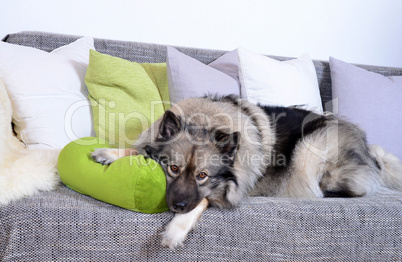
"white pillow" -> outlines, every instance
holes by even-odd
[[[84,37],[68,45],[56,49],[50,53],[33,48],[0,42],[0,71],[12,102],[13,114],[13,121],[18,138],[24,142],[30,148],[61,148],[71,141],[77,138],[94,135],[90,103],[87,97],[87,91],[84,81],[86,70],[89,60],[89,50],[94,48],[94,40],[90,37]]]
[[[297,59],[282,62],[259,54],[256,54],[243,48],[238,48],[239,62],[239,74],[241,86],[241,93],[245,93],[249,102],[258,103],[264,105],[293,106],[299,106],[316,112],[321,114],[323,111],[316,73],[314,65],[312,61],[308,55],[304,55]]]

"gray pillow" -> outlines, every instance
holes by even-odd
[[[208,65],[206,65],[193,58],[182,53],[172,47],[167,47],[167,73],[170,99],[172,103],[176,103],[183,99],[193,97],[199,97],[208,94],[226,95],[231,94],[240,95],[240,85],[238,79],[238,65],[237,50],[234,50],[225,54]]]
[[[371,144],[378,144],[388,151],[394,154],[400,159],[402,159],[402,137],[401,133],[402,127],[402,76],[394,76],[386,77],[380,74],[374,73],[331,57],[329,61],[331,73],[333,98],[338,100],[338,115],[344,117],[353,122],[359,125],[367,132],[368,142]]]

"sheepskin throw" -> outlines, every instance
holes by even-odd
[[[49,149],[26,149],[24,145],[14,135],[12,130],[11,121],[12,114],[11,105],[5,86],[0,77],[0,205],[9,203],[10,201],[35,194],[39,191],[46,191],[54,189],[59,182],[56,164],[59,150]]]

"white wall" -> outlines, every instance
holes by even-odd
[[[38,0],[0,0],[0,38],[9,33],[25,30],[34,30],[81,35],[90,35],[103,38],[137,41],[228,50],[243,46],[259,53],[288,56],[298,56],[305,52],[309,53],[312,58],[326,60],[331,56],[353,63],[402,67],[402,1],[397,0],[185,0]]]

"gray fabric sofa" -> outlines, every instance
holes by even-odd
[[[359,198],[303,199],[291,199],[260,197],[252,197],[245,199],[239,207],[229,210],[209,209],[203,214],[196,230],[190,233],[183,247],[173,251],[162,247],[160,234],[174,215],[170,212],[155,214],[138,213],[107,204],[77,193],[61,184],[55,191],[41,193],[0,207],[0,261],[7,261],[402,261],[402,192],[382,192],[374,196]],[[96,39],[95,44],[97,51],[137,62],[165,62],[166,46],[153,44]],[[38,32],[22,32],[6,36],[3,41],[16,44],[30,46],[49,51],[76,40],[78,36],[61,35]],[[331,83],[328,61],[315,61],[323,104],[330,111]],[[224,51],[178,47],[179,50],[205,63],[209,63],[224,53]],[[402,75],[402,69],[370,66],[361,67],[385,75]],[[289,58],[273,57],[282,60]]]

